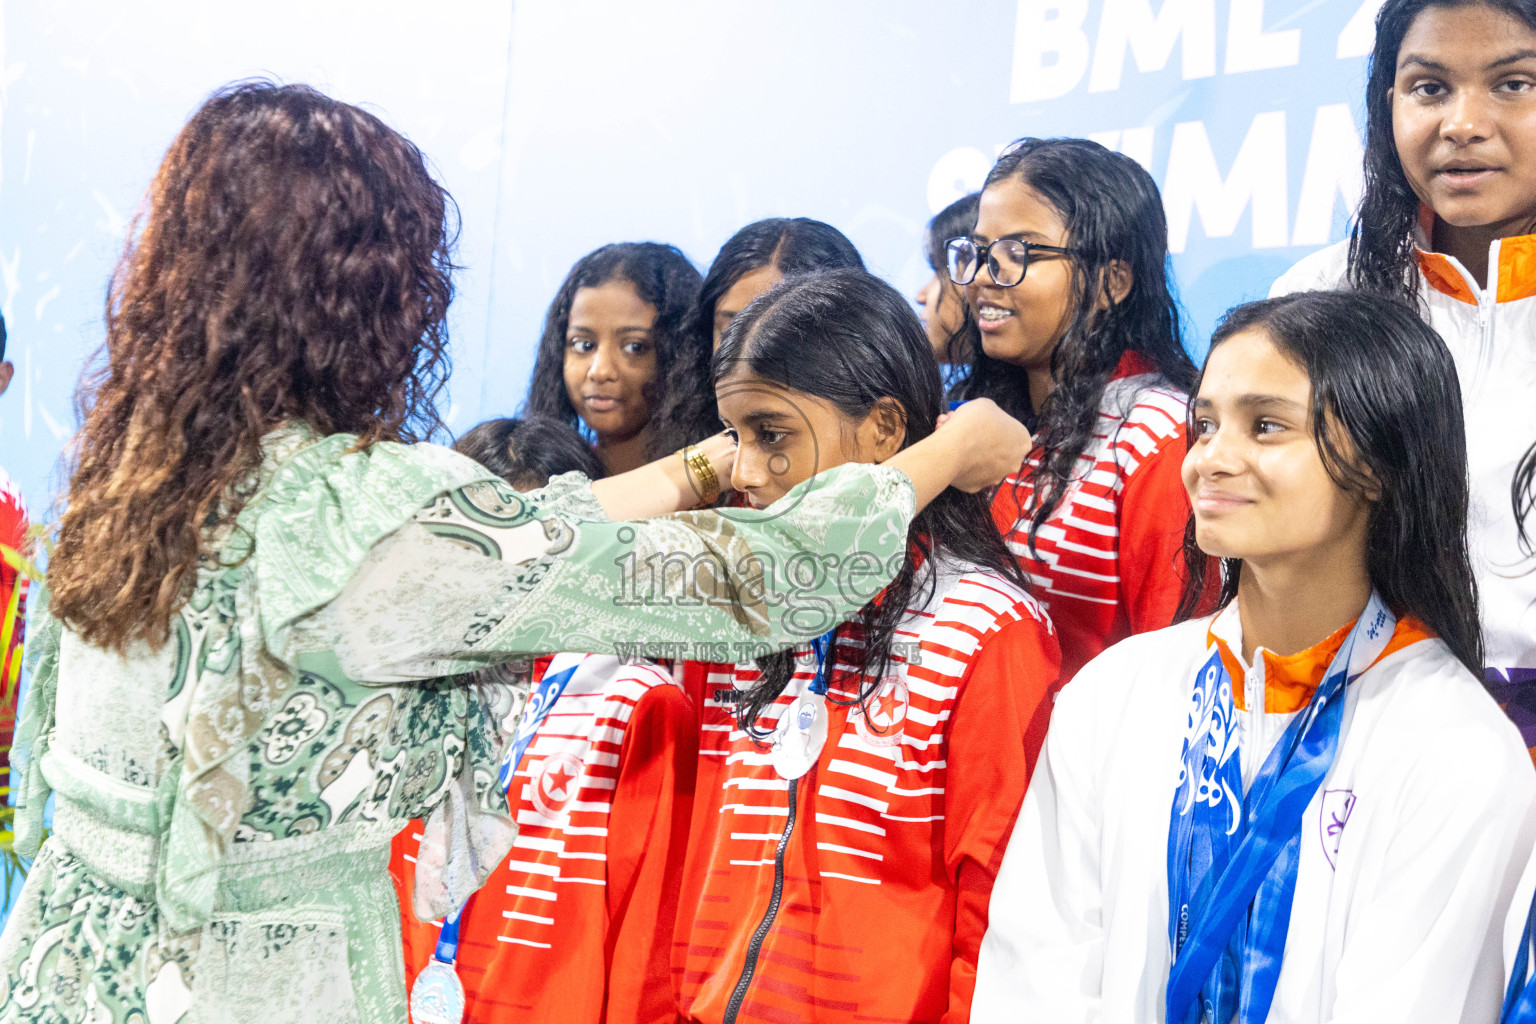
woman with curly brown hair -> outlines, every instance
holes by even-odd
[[[52,599],[33,638],[31,692],[18,735],[17,848],[37,858],[0,943],[0,1021],[397,1021],[405,1019],[397,903],[385,869],[391,835],[410,817],[428,818],[415,888],[418,914],[435,917],[465,899],[514,838],[496,779],[505,689],[455,686],[449,677],[535,650],[613,652],[619,643],[711,641],[796,642],[795,613],[813,600],[845,616],[866,600],[837,573],[815,573],[824,552],[868,551],[889,565],[914,511],[949,484],[973,491],[997,482],[1025,453],[1024,429],[986,402],[963,408],[945,428],[882,467],[842,466],[795,490],[775,507],[620,524],[609,520],[659,514],[705,499],[733,456],[725,439],[594,485],[574,473],[523,496],[465,457],[418,441],[439,426],[433,402],[448,372],[444,318],[450,297],[450,198],[430,177],[418,150],[372,115],[303,87],[242,83],[217,93],[190,119],[161,164],[110,291],[103,365],[83,383],[68,500],[48,578]],[[53,832],[39,850],[44,804],[54,798]]]

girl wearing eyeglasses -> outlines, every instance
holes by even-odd
[[[1166,228],[1160,196],[1149,174],[1132,160],[1085,139],[1023,139],[1005,151],[986,179],[973,234],[949,241],[947,255],[950,278],[963,286],[979,324],[981,343],[959,397],[989,397],[1031,427],[1037,445],[1018,472],[1001,486],[993,504],[994,518],[1046,604],[1060,635],[1063,681],[1111,642],[1173,622],[1185,575],[1181,544],[1190,509],[1180,481],[1187,393],[1196,371],[1181,343],[1178,313],[1166,274]]]

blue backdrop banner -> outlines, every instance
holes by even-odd
[[[0,460],[39,512],[53,499],[57,458],[75,423],[70,396],[84,361],[100,342],[106,284],[148,180],[175,132],[206,93],[230,79],[259,74],[312,83],[346,100],[366,104],[424,148],[462,212],[459,287],[451,322],[455,365],[446,417],[456,432],[520,404],[545,306],[572,261],[606,241],[652,239],[677,243],[703,268],[734,229],[764,215],[808,215],[832,222],[854,239],[873,270],[910,293],[926,278],[921,232],[930,214],[979,183],[999,149],[1017,136],[1087,135],[1146,164],[1163,189],[1191,348],[1198,356],[1220,310],[1265,292],[1272,278],[1307,251],[1341,237],[1359,186],[1364,66],[1378,0],[828,0],[460,1],[436,6],[396,0],[272,0],[260,9],[177,0],[127,4],[96,0],[0,2],[0,291],[17,378],[0,401]]]

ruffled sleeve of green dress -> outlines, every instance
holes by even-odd
[[[440,494],[408,523],[372,548],[340,591],[322,608],[307,600],[285,599],[282,618],[267,617],[270,643],[304,665],[306,658],[334,658],[350,678],[390,682],[467,672],[521,652],[562,651],[634,655],[642,644],[650,655],[690,657],[696,643],[739,645],[734,650],[777,650],[818,635],[866,604],[899,568],[915,503],[911,482],[896,469],[849,463],[804,482],[769,509],[721,509],[622,523],[576,518],[584,499],[570,489],[555,502],[567,514],[553,514],[544,491],[521,495],[500,481],[479,482]]]

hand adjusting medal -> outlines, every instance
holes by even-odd
[[[445,918],[433,956],[412,985],[409,1002],[413,1024],[462,1024],[465,1008],[465,994],[455,968],[461,914],[468,905],[467,901]],[[560,672],[548,671],[522,710],[511,742],[499,768],[499,781],[504,791],[509,793],[518,765],[538,730],[579,666],[579,662]]]
[[[828,659],[836,627],[811,643],[818,660],[816,675],[807,691],[795,699],[784,712],[770,748],[770,762],[782,779],[795,780],[805,775],[818,760],[828,735],[828,715],[826,697],[831,666]]]

